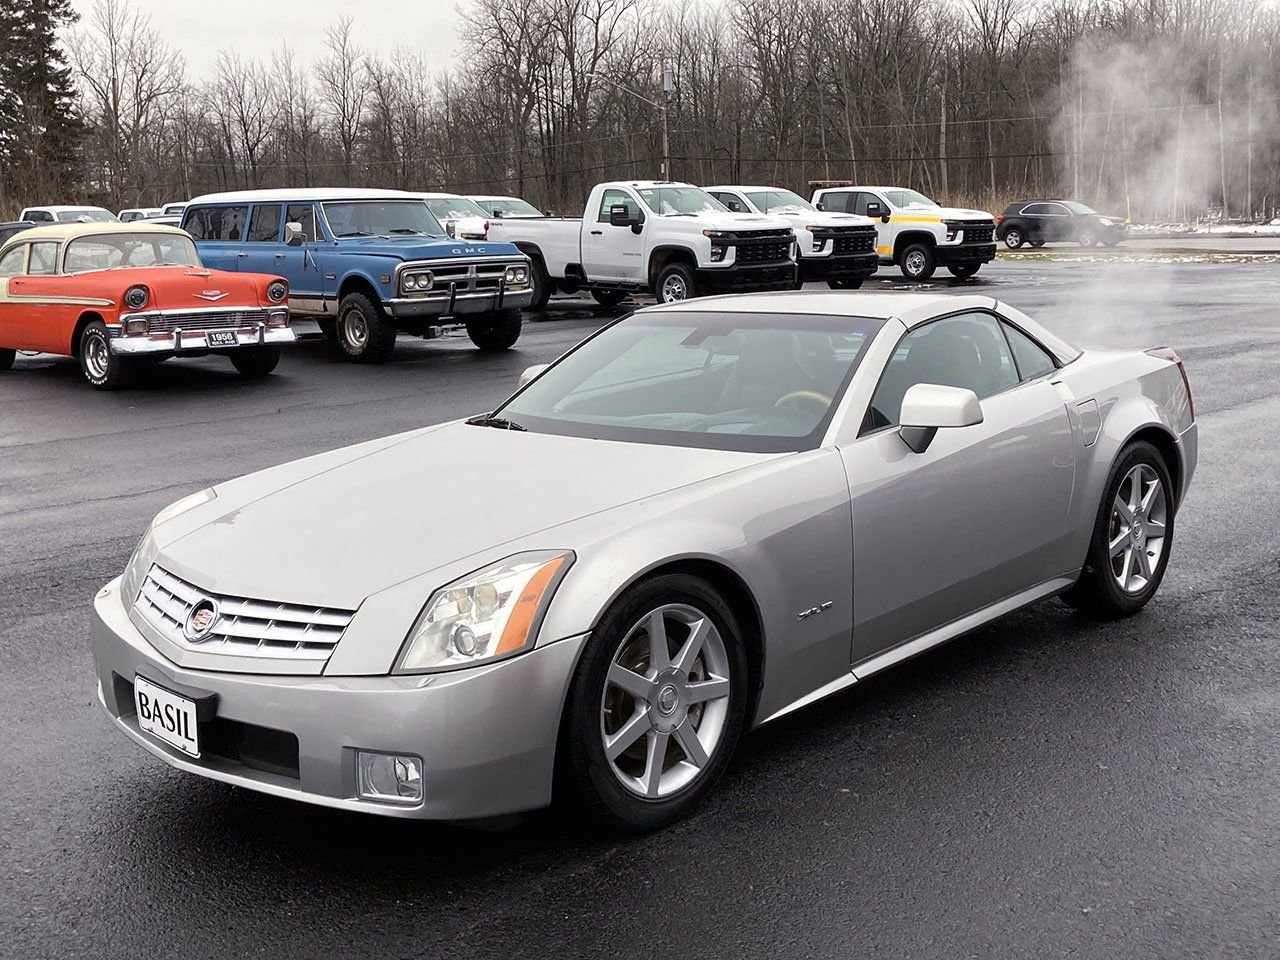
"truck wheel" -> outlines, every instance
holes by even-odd
[[[1004,238],[1004,242],[1007,248],[1012,249],[1018,249],[1022,247],[1026,241],[1026,237],[1020,228],[1016,227],[1011,227],[1006,232]]]
[[[526,309],[532,312],[539,312],[545,310],[553,291],[551,282],[541,258],[536,256],[531,256],[531,263],[530,276],[532,292],[532,300]]]
[[[517,341],[520,335],[522,322],[519,311],[503,311],[481,315],[467,322],[467,331],[470,338],[482,352],[496,352],[508,349]]]
[[[830,289],[839,290],[858,290],[862,285],[863,279],[845,279],[843,280],[829,280],[828,285]]]
[[[396,328],[384,314],[380,306],[363,293],[353,292],[344,297],[339,306],[337,321],[337,339],[345,355],[356,362],[369,363],[383,363],[389,358],[395,346]]]
[[[901,253],[899,262],[901,273],[906,279],[916,281],[927,281],[932,277],[936,269],[936,258],[934,250],[930,245],[923,243],[913,243],[905,248]]]
[[[616,307],[624,301],[629,295],[627,291],[593,289],[590,294],[596,301],[600,305],[611,308]]]
[[[280,357],[280,347],[273,345],[264,345],[256,347],[239,349],[230,354],[230,360],[235,369],[243,376],[250,379],[258,379],[271,374],[278,364]]]
[[[81,335],[78,352],[82,372],[86,380],[96,388],[106,390],[119,389],[126,385],[132,372],[131,366],[126,359],[114,354],[110,348],[110,339],[106,326],[100,321],[93,321],[85,327]]]
[[[16,350],[12,349],[0,349],[0,371],[4,371],[10,369],[14,363],[16,355]]]
[[[655,294],[659,303],[671,303],[683,301],[697,296],[693,272],[684,262],[673,262],[664,267],[660,272],[655,283]]]
[[[981,264],[965,264],[948,267],[949,272],[957,278],[964,279],[970,278],[977,274],[980,268]]]

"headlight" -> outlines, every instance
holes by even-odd
[[[124,295],[124,301],[126,305],[132,309],[140,309],[147,303],[148,297],[148,289],[144,286],[134,286],[127,289]]]
[[[724,246],[713,243],[710,250],[710,258],[712,262],[720,262],[724,260],[727,248]]]
[[[431,289],[433,285],[434,279],[433,274],[429,271],[418,272],[405,274],[401,281],[402,287],[405,291],[412,291],[423,292]]]
[[[551,597],[574,559],[572,552],[545,551],[520,554],[498,562],[434,592],[410,632],[396,669],[396,673],[419,673],[454,669],[509,657],[531,647]]]
[[[267,288],[267,296],[270,301],[277,303],[282,302],[287,295],[288,288],[286,283],[282,281],[272,281]]]
[[[528,271],[526,267],[522,266],[511,266],[506,268],[505,275],[505,282],[509,284],[519,285],[525,283],[528,278]]]
[[[189,510],[216,499],[216,492],[211,488],[207,488],[173,503],[161,510],[153,519],[152,526],[157,526],[173,519]]]
[[[132,604],[141,589],[144,578],[153,563],[157,550],[155,541],[149,529],[138,542],[126,565],[121,582],[121,593],[126,602]]]
[[[1113,226],[1114,221],[1108,218],[1099,218],[1100,225],[1105,226]]]

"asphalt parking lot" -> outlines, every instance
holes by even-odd
[[[0,957],[722,957],[1266,957],[1280,956],[1280,510],[1280,271],[1274,263],[1094,263],[1029,260],[995,263],[963,288],[998,295],[1085,346],[1175,345],[1186,361],[1201,425],[1201,458],[1161,594],[1140,616],[1112,626],[1083,623],[1054,601],[1036,606],[754,733],[718,791],[694,818],[658,835],[624,841],[591,835],[554,814],[533,815],[511,830],[485,831],[356,816],[270,798],[175,772],[114,732],[96,702],[86,635],[92,594],[121,570],[147,520],[163,505],[204,486],[285,460],[493,407],[527,365],[550,360],[611,316],[592,304],[560,302],[505,355],[480,355],[465,338],[401,343],[385,368],[349,366],[325,343],[300,344],[265,382],[245,383],[219,358],[156,366],[137,389],[106,395],[85,387],[73,360],[22,357],[0,380],[0,894]],[[456,503],[404,503],[404,510],[483,509],[459,489]]]

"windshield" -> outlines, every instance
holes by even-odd
[[[60,211],[57,215],[58,221],[71,222],[109,222],[117,220],[115,216],[105,209],[89,208]]]
[[[836,316],[661,311],[635,314],[611,325],[569,353],[494,414],[530,431],[612,440],[759,452],[783,452],[816,447],[881,320]]]
[[[920,207],[935,208],[939,205],[929,198],[913,190],[902,189],[884,190],[886,198],[894,206],[899,208]]]
[[[1062,201],[1063,205],[1067,207],[1072,213],[1080,215],[1096,215],[1096,211],[1086,205],[1077,202],[1069,201]]]
[[[176,203],[167,205],[163,209],[163,215],[179,215],[183,213],[187,205],[186,203]]]
[[[698,188],[685,186],[675,187],[662,186],[662,187],[637,188],[637,192],[645,204],[655,213],[663,216],[682,215],[693,215],[706,212],[727,212],[727,208],[708,194]]]
[[[770,190],[768,191],[749,191],[745,193],[749,200],[758,211],[764,213],[808,212],[816,209],[812,204],[790,191],[784,190]]]
[[[72,273],[108,269],[170,265],[197,267],[201,265],[194,243],[188,235],[176,233],[139,233],[97,235],[71,240],[67,245],[63,272]]]
[[[329,202],[322,204],[324,213],[335,238],[419,234],[444,236],[445,232],[423,200],[404,200],[400,201],[375,201]]]
[[[534,206],[523,199],[515,198],[484,198],[478,201],[481,207],[487,211],[491,211],[493,216],[500,217],[543,217],[543,213]]]
[[[431,212],[439,221],[454,220],[470,217],[485,219],[488,215],[476,202],[464,197],[449,197],[447,198],[428,198],[426,203]]]

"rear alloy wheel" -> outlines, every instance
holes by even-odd
[[[936,254],[930,245],[922,243],[913,243],[903,250],[900,257],[900,269],[902,274],[906,279],[914,281],[927,281],[932,277],[936,269]]]
[[[516,310],[483,314],[467,322],[466,326],[469,337],[480,350],[487,352],[496,352],[508,349],[517,341],[521,333],[522,323],[520,312]]]
[[[735,618],[720,596],[700,579],[683,574],[667,574],[642,583],[605,614],[584,648],[567,707],[565,734],[568,740],[561,772],[594,815],[612,828],[630,831],[654,830],[686,815],[713,786],[726,767],[745,724],[747,685],[746,657]]]
[[[976,275],[980,268],[981,264],[962,264],[948,267],[949,272],[955,277],[961,279],[967,279]]]
[[[844,279],[842,280],[829,280],[828,285],[830,289],[839,290],[858,290],[862,285],[863,279]]]
[[[16,350],[12,349],[0,349],[0,371],[9,370],[14,364],[16,356]]]
[[[1018,249],[1022,247],[1026,241],[1026,237],[1020,228],[1016,227],[1011,227],[1005,233],[1004,238],[1004,242],[1007,248],[1012,249]]]
[[[697,295],[695,280],[692,270],[684,263],[677,262],[666,265],[658,275],[655,287],[656,297],[659,303],[674,303],[693,298]]]
[[[383,312],[380,306],[365,294],[354,292],[344,297],[339,306],[337,321],[337,339],[346,357],[361,363],[384,363],[394,350],[397,328]]]
[[[255,347],[238,349],[230,354],[231,363],[242,376],[252,379],[262,378],[272,373],[278,364],[281,352],[279,347],[274,345],[264,345]]]
[[[593,289],[590,294],[596,302],[602,306],[609,308],[615,308],[630,296],[627,291]]]
[[[110,338],[106,326],[100,321],[93,321],[86,326],[81,334],[78,351],[82,373],[87,381],[96,388],[106,390],[120,389],[128,383],[133,369],[127,360],[113,353],[110,347]]]
[[[1124,617],[1141,609],[1157,591],[1170,556],[1174,522],[1173,490],[1169,472],[1161,454],[1151,444],[1140,441],[1130,446],[1114,465],[1096,521],[1086,562],[1078,582],[1062,596],[1067,603],[1084,613],[1102,618]]]
[[[1079,244],[1084,247],[1092,247],[1098,242],[1096,234],[1087,229],[1079,234],[1078,239]]]

